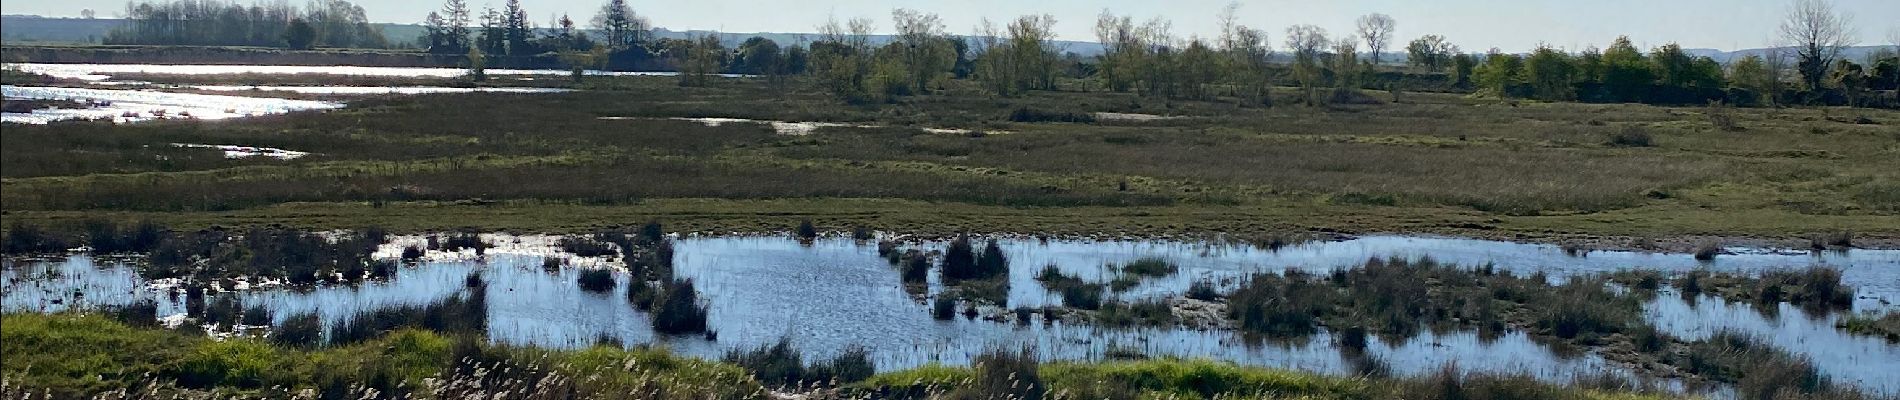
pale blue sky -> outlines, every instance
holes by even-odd
[[[1336,35],[1350,33],[1358,16],[1373,12],[1387,13],[1397,19],[1399,43],[1424,34],[1441,34],[1472,52],[1496,46],[1508,51],[1525,51],[1541,43],[1572,49],[1604,44],[1623,33],[1645,48],[1673,41],[1692,48],[1738,49],[1764,47],[1774,41],[1774,31],[1788,5],[1787,0],[1351,0],[1242,0],[1241,23],[1266,29],[1277,48],[1287,25],[1316,24]],[[1059,39],[1092,41],[1094,18],[1105,8],[1142,19],[1158,15],[1173,20],[1176,34],[1210,36],[1216,31],[1215,15],[1230,0],[1094,1],[1074,0],[797,0],[773,1],[708,0],[629,0],[636,11],[651,18],[657,26],[675,30],[717,30],[731,32],[809,32],[829,15],[874,18],[882,31],[888,29],[891,8],[912,8],[940,14],[952,33],[969,33],[980,18],[1006,20],[1022,14],[1047,13],[1056,16]],[[1892,44],[1888,33],[1900,24],[1900,0],[1835,0],[1837,8],[1851,15],[1862,45]],[[117,16],[124,7],[124,0],[7,0],[0,4],[1,13],[75,16],[86,7],[98,10],[101,16]],[[413,23],[440,5],[440,1],[394,1],[358,0],[373,21]],[[525,6],[538,22],[566,12],[585,22],[604,0],[524,0]],[[498,7],[506,0],[468,0],[475,9],[488,3]]]

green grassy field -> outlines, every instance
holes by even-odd
[[[363,343],[319,348],[301,348],[252,339],[211,340],[161,328],[131,326],[100,315],[60,314],[7,314],[0,325],[0,351],[6,358],[0,396],[70,398],[129,395],[188,398],[283,398],[305,394],[439,398],[499,397],[533,399],[579,398],[726,399],[772,398],[748,371],[732,364],[679,357],[663,349],[600,346],[576,350],[553,351],[488,344],[476,338],[415,330],[397,330]],[[929,367],[887,373],[831,388],[783,389],[780,393],[804,393],[809,398],[1035,398],[1066,399],[1109,398],[1226,398],[1379,399],[1401,394],[1418,399],[1492,398],[1537,399],[1662,399],[1668,396],[1633,393],[1631,389],[1580,384],[1565,386],[1539,383],[1532,378],[1475,374],[1459,379],[1450,375],[1411,379],[1341,377],[1198,360],[1156,360],[1124,362],[1039,364],[998,351],[974,368]]]
[[[1118,93],[1032,92],[1021,98],[994,98],[956,81],[941,94],[903,98],[878,106],[844,106],[801,81],[775,86],[759,80],[718,80],[710,87],[681,87],[667,77],[590,78],[581,84],[541,82],[584,90],[565,94],[474,94],[367,98],[343,110],[217,122],[172,121],[126,125],[82,123],[8,127],[0,139],[5,221],[68,227],[86,218],[149,219],[179,228],[267,224],[315,228],[384,226],[403,231],[471,227],[499,230],[567,232],[660,219],[683,231],[779,231],[807,219],[834,231],[860,226],[928,235],[964,231],[1152,236],[1313,230],[1449,234],[1527,240],[1708,236],[1798,240],[1822,232],[1852,231],[1861,246],[1892,246],[1900,227],[1900,111],[1836,108],[1738,109],[1493,101],[1446,94],[1405,93],[1398,103],[1320,107],[1240,107],[1229,101],[1166,101]],[[211,150],[172,148],[169,143],[231,144],[274,147],[316,153],[299,161],[227,160]],[[873,125],[877,127],[821,127],[808,136],[780,135],[767,124],[729,123],[714,127],[673,117],[713,117]],[[1027,122],[1015,116],[1087,116],[1100,111],[1168,117],[1145,120],[1100,118],[1092,122]],[[325,84],[332,77],[273,77],[273,84]],[[1742,131],[1718,130],[1711,112],[1732,118]],[[984,135],[934,132],[925,128],[989,131]]]

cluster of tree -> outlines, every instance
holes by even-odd
[[[892,11],[893,39],[879,45],[871,41],[876,22],[866,18],[826,22],[809,45],[785,45],[757,36],[729,49],[716,35],[673,40],[655,38],[646,19],[633,12],[624,0],[608,0],[591,22],[595,39],[564,15],[550,29],[536,30],[518,0],[508,0],[503,10],[485,10],[473,30],[465,0],[448,0],[442,12],[429,14],[423,45],[440,54],[468,53],[473,65],[485,54],[516,56],[556,55],[579,76],[585,68],[677,70],[683,85],[705,85],[717,73],[753,74],[782,83],[787,76],[806,75],[839,97],[853,103],[878,103],[898,96],[925,95],[941,90],[945,80],[971,78],[997,96],[1017,96],[1027,91],[1056,89],[1058,80],[1073,80],[1090,88],[1168,98],[1199,99],[1230,97],[1248,104],[1271,105],[1270,88],[1281,84],[1300,88],[1299,101],[1310,104],[1362,101],[1361,88],[1393,88],[1418,76],[1438,89],[1460,89],[1507,97],[1604,102],[1695,103],[1720,100],[1739,105],[1784,102],[1867,104],[1868,92],[1892,89],[1900,80],[1900,60],[1874,60],[1871,69],[1839,57],[1849,43],[1844,22],[1825,1],[1798,0],[1781,32],[1789,45],[1784,53],[1752,56],[1722,64],[1710,58],[1693,56],[1674,43],[1644,52],[1622,37],[1606,49],[1572,53],[1544,46],[1528,54],[1468,53],[1439,35],[1425,35],[1404,45],[1407,62],[1423,73],[1381,71],[1397,22],[1387,15],[1371,13],[1357,20],[1357,31],[1339,38],[1314,25],[1295,25],[1284,30],[1284,54],[1277,58],[1267,31],[1238,23],[1238,2],[1222,10],[1218,38],[1175,37],[1169,21],[1157,18],[1142,22],[1104,10],[1094,29],[1105,52],[1089,60],[1056,46],[1052,15],[1022,16],[999,26],[985,19],[970,36],[950,35],[938,15],[906,9]]]
[[[380,30],[368,23],[363,8],[343,0],[311,0],[303,10],[284,2],[261,2],[248,6],[220,0],[174,0],[170,1],[144,1],[128,3],[125,13],[128,24],[109,33],[105,40],[106,44],[249,46],[286,47],[300,49],[328,47],[383,48],[389,45]]]
[[[1473,71],[1474,84],[1479,90],[1507,97],[1523,97],[1554,101],[1631,102],[1679,104],[1724,101],[1743,106],[1785,102],[1866,105],[1868,90],[1893,90],[1900,59],[1888,58],[1877,61],[1880,66],[1869,70],[1852,61],[1835,57],[1830,61],[1816,53],[1797,51],[1793,58],[1776,50],[1766,55],[1750,54],[1725,66],[1710,58],[1693,56],[1674,43],[1652,49],[1647,55],[1633,46],[1627,38],[1618,38],[1607,50],[1590,49],[1575,55],[1542,46],[1528,56],[1489,53]],[[1789,58],[1800,64],[1827,67],[1805,67],[1789,74]],[[1798,76],[1797,82],[1785,82],[1783,76]]]

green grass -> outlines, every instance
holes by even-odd
[[[1702,108],[1536,103],[1510,107],[1440,94],[1413,94],[1406,103],[1328,108],[1243,108],[1227,102],[1163,101],[1116,93],[1040,92],[999,100],[957,83],[940,95],[909,97],[874,107],[842,106],[802,80],[780,88],[749,80],[721,80],[702,88],[683,88],[664,78],[595,78],[576,93],[373,96],[342,110],[218,122],[169,121],[122,126],[82,123],[9,127],[0,140],[0,195],[8,220],[57,224],[69,215],[138,216],[183,227],[265,222],[327,227],[345,220],[396,219],[385,226],[426,228],[454,221],[496,229],[563,230],[598,222],[592,216],[630,214],[664,218],[678,226],[747,231],[777,230],[808,218],[823,226],[866,226],[930,233],[1003,231],[1148,234],[1291,231],[1324,228],[1352,231],[1440,233],[1478,236],[1701,235],[1797,238],[1809,232],[1850,230],[1874,245],[1900,237],[1896,136],[1881,127],[1838,122],[1838,109],[1745,109],[1732,113],[1746,133],[1722,132],[1706,126]],[[662,119],[602,120],[597,117],[721,117],[876,124],[883,128],[824,128],[809,136],[780,136],[764,125],[739,123],[715,127]],[[1185,117],[1151,122],[1025,123],[1008,121],[1010,112],[1025,107],[1064,113],[1121,112]],[[215,150],[170,148],[169,143],[244,144],[317,153],[300,161],[223,160]],[[1655,147],[1611,146],[1610,137],[1633,126],[1653,136]],[[979,137],[924,132],[923,128],[962,128],[1010,132]],[[1900,123],[1900,112],[1847,110],[1888,124]],[[204,84],[255,77],[195,77]]]
[[[1855,333],[1886,338],[1890,342],[1900,342],[1900,312],[1888,312],[1878,316],[1861,314],[1850,316],[1841,320],[1838,325],[1842,329]]]
[[[1428,378],[1383,379],[1331,376],[1289,370],[1244,366],[1209,360],[1164,359],[1152,360],[1091,363],[1056,362],[1039,365],[1038,375],[1048,388],[1048,398],[1059,399],[1132,398],[1159,398],[1368,399],[1387,398],[1442,399],[1449,398],[1427,390],[1438,390]],[[872,397],[885,396],[896,398],[942,398],[970,385],[977,380],[978,368],[951,367],[931,365],[915,369],[879,374],[864,382],[850,386],[848,392]],[[1552,399],[1668,399],[1674,396],[1607,391],[1474,374],[1463,382],[1454,383],[1452,387],[1473,393],[1514,393],[1518,396],[1473,398]]]
[[[584,398],[608,398],[636,393],[646,398],[754,398],[761,387],[737,366],[674,356],[662,350],[597,347],[564,352],[486,344],[484,339],[402,329],[362,343],[311,350],[280,348],[254,339],[211,340],[202,336],[154,328],[134,328],[100,315],[64,314],[7,314],[0,325],[0,353],[5,355],[6,397],[27,393],[52,393],[56,399],[83,397],[120,389],[189,394],[215,390],[222,393],[279,398],[306,389],[360,393],[367,389],[424,396],[459,397],[466,394],[525,393],[522,389],[541,390],[525,398],[544,398],[570,392]],[[475,368],[491,371],[476,376]]]

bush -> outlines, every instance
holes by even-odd
[[[1715,259],[1717,255],[1721,254],[1723,250],[1720,244],[1714,241],[1705,241],[1698,244],[1695,249],[1693,255],[1696,260],[1707,261],[1711,261]]]
[[[1101,308],[1105,286],[1100,284],[1080,284],[1067,286],[1061,289],[1061,293],[1064,304],[1070,307],[1087,310],[1095,310]]]
[[[802,220],[796,228],[794,232],[797,238],[808,241],[816,239],[820,233],[810,220]]]
[[[954,320],[955,314],[955,301],[947,296],[939,296],[933,300],[931,314],[934,319],[942,321]]]
[[[943,257],[941,272],[946,282],[967,279],[974,279],[978,276],[975,250],[967,236],[960,236],[949,244]]]
[[[4,247],[6,254],[55,253],[64,252],[73,247],[63,239],[45,232],[36,225],[16,223],[8,227]]]
[[[697,290],[690,279],[684,280],[670,280],[665,283],[654,306],[652,321],[655,330],[660,333],[677,335],[707,332],[707,308],[699,303]]]
[[[1213,301],[1218,299],[1220,295],[1213,282],[1205,280],[1198,280],[1190,285],[1189,289],[1185,295],[1188,298],[1196,300],[1209,301]]]
[[[278,345],[295,348],[314,348],[320,344],[322,339],[322,325],[319,316],[314,313],[303,313],[290,316],[285,321],[270,337],[271,342]]]
[[[610,245],[602,241],[591,238],[583,237],[564,237],[558,243],[563,252],[569,253],[582,257],[599,257],[619,254],[619,252]]]
[[[1852,231],[1839,231],[1817,234],[1810,237],[1810,244],[1812,249],[1817,250],[1826,250],[1831,247],[1836,248],[1845,249],[1853,247],[1853,236]]]
[[[1008,259],[1001,249],[997,241],[992,240],[987,244],[979,257],[977,258],[975,279],[986,279],[1007,274],[1008,270]]]
[[[926,283],[930,266],[929,257],[917,250],[910,250],[905,252],[902,257],[901,272],[902,281],[908,284],[922,284]]]
[[[157,305],[155,301],[149,300],[142,300],[128,305],[105,307],[105,314],[116,320],[129,326],[145,328],[160,326],[157,320]]]
[[[590,269],[581,272],[577,280],[581,289],[590,292],[603,292],[612,290],[616,284],[612,271],[605,269]]]
[[[404,247],[400,256],[402,260],[414,262],[425,256],[424,250],[416,246],[413,245]]]
[[[1008,117],[1008,121],[1029,123],[1038,122],[1090,123],[1097,122],[1094,114],[1051,111],[1041,110],[1029,107],[1018,107]]]
[[[244,309],[241,318],[241,324],[248,326],[270,326],[272,321],[270,313],[263,306],[253,305]]]
[[[626,297],[629,303],[639,310],[646,311],[651,311],[658,296],[658,291],[645,281],[634,280],[630,282],[626,292]]]
[[[1620,147],[1654,147],[1655,144],[1650,134],[1644,129],[1638,126],[1632,125],[1623,127],[1621,131],[1610,136],[1609,145]]]
[[[484,255],[486,249],[493,246],[483,241],[478,234],[464,232],[450,235],[442,244],[442,249],[451,252],[458,252],[464,249],[473,249],[476,255]]]

